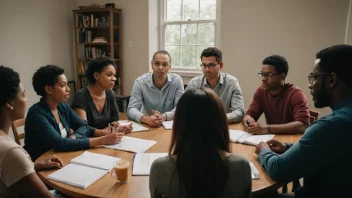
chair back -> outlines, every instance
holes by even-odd
[[[25,119],[24,118],[22,119],[17,120],[12,123],[12,129],[16,143],[20,145],[21,145],[20,140],[24,139],[25,135],[25,133],[18,133],[18,132],[17,128],[20,127],[24,126],[25,122]]]

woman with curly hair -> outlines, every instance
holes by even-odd
[[[8,135],[11,124],[16,120],[24,118],[26,110],[27,102],[23,85],[20,81],[19,74],[8,67],[0,66],[0,148],[0,197],[41,197],[45,198],[53,196],[37,175],[35,171],[37,170],[51,168],[59,168],[63,166],[61,160],[55,156],[33,163],[25,150],[11,139]]]

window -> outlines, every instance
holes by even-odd
[[[200,66],[201,62],[199,57],[204,48],[214,46],[218,46],[217,38],[219,26],[217,21],[219,12],[217,8],[220,0],[161,0],[161,7],[163,15],[161,21],[161,39],[160,37],[161,49],[167,50],[170,54],[172,58],[172,69],[175,71],[199,71],[201,70]]]

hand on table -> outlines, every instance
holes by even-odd
[[[54,168],[62,168],[63,166],[63,164],[60,158],[54,155],[50,157],[49,158],[38,161],[35,162],[35,170],[49,169]]]

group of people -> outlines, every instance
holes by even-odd
[[[135,80],[127,112],[128,118],[134,121],[144,123],[152,127],[159,127],[164,120],[174,120],[169,155],[158,159],[152,164],[149,184],[151,197],[251,197],[252,186],[250,165],[247,159],[240,155],[232,154],[227,123],[242,122],[247,132],[254,134],[283,133],[304,133],[300,141],[294,145],[271,140],[256,146],[256,152],[261,163],[273,180],[283,183],[304,177],[304,184],[292,195],[286,194],[281,196],[312,197],[341,197],[347,190],[350,183],[348,169],[352,164],[349,154],[352,150],[349,141],[352,137],[349,132],[352,121],[352,81],[349,77],[352,66],[352,45],[335,45],[317,52],[314,68],[308,77],[310,89],[316,108],[331,107],[334,113],[323,117],[313,123],[309,123],[309,110],[306,97],[301,89],[285,81],[289,67],[285,58],[276,54],[263,59],[261,71],[257,74],[263,83],[255,92],[249,108],[245,113],[242,92],[237,78],[221,71],[223,67],[222,52],[214,47],[205,48],[200,56],[203,75],[193,78],[188,84],[185,91],[181,76],[168,72],[171,68],[171,55],[166,51],[160,50],[153,55],[151,63],[153,72],[145,74]],[[90,84],[77,92],[71,106],[65,103],[68,99],[70,90],[63,69],[54,65],[41,66],[35,73],[32,80],[34,91],[42,97],[39,102],[30,107],[25,117],[27,99],[18,73],[7,67],[0,66],[0,197],[18,196],[49,197],[53,196],[35,173],[36,170],[63,167],[61,160],[55,156],[41,160],[36,160],[48,150],[67,151],[81,150],[101,145],[117,144],[124,135],[131,132],[132,126],[120,126],[115,96],[112,90],[116,80],[115,62],[107,57],[99,57],[91,61],[85,74]],[[8,137],[9,129],[14,120],[25,118],[25,144],[23,148]],[[267,124],[259,124],[258,119],[264,112]]]

